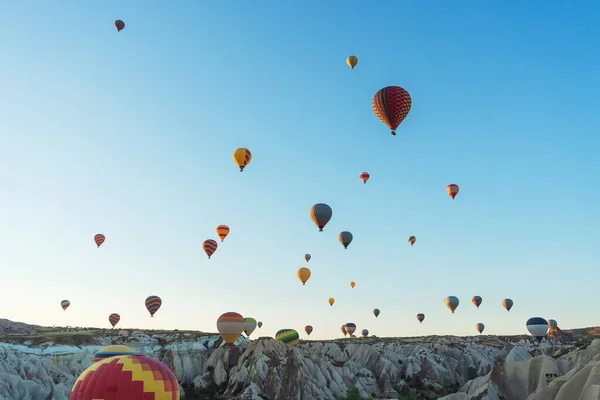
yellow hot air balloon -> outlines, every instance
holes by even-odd
[[[306,282],[307,282],[311,275],[311,273],[310,269],[303,267],[298,269],[296,274],[297,274],[298,279],[303,283],[304,286]]]
[[[356,56],[352,55],[346,59],[346,61],[347,65],[351,67],[353,70],[355,66],[356,66],[358,62],[358,58]]]
[[[328,301],[331,306],[333,306],[333,305],[335,301],[335,299],[333,298],[329,298]]]
[[[234,151],[233,155],[233,159],[236,164],[240,169],[241,173],[244,169],[246,165],[247,166],[251,160],[252,156],[251,152],[248,149],[244,148],[239,148]]]

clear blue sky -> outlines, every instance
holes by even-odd
[[[216,318],[225,311],[236,311],[265,323],[254,335],[272,335],[281,328],[315,327],[311,338],[340,337],[339,326],[351,321],[379,336],[435,334],[476,334],[474,324],[483,321],[489,334],[526,333],[525,322],[531,315],[556,319],[562,328],[600,325],[597,309],[600,247],[599,130],[600,55],[598,48],[600,6],[594,2],[527,1],[399,2],[306,1],[283,4],[252,2],[95,2],[34,0],[0,4],[0,83],[0,260],[2,283],[0,317],[44,325],[108,326],[108,314],[121,313],[119,327],[196,329],[216,332]],[[373,115],[370,102],[375,92],[388,84],[402,86],[412,94],[413,108],[395,136]],[[318,201],[330,204],[334,215],[324,232],[318,232],[307,212]],[[231,233],[209,261],[201,249],[202,240],[215,237],[217,224],[229,224]],[[254,159],[242,174],[232,161],[232,151],[239,146],[251,149]],[[294,274],[311,252],[312,277],[304,288]],[[151,293],[163,297],[163,306],[151,320],[143,304]],[[455,294],[462,301],[454,316],[444,307],[443,298]],[[355,239],[346,251],[336,239],[341,230],[351,230]],[[460,184],[460,193],[453,202],[444,190],[448,183]],[[355,71],[346,66],[345,58],[352,53],[360,58]],[[499,304],[505,296],[516,302],[509,314]],[[92,241],[99,231],[108,237],[99,250]],[[113,28],[114,19],[124,19],[127,28],[119,33]],[[473,294],[484,297],[479,311],[469,302]],[[365,186],[357,176],[364,170],[372,174]],[[65,298],[73,303],[65,313],[58,304]],[[420,311],[427,315],[421,326],[414,316]],[[406,242],[409,234],[418,237],[414,248]],[[376,307],[382,310],[378,320],[370,312]]]

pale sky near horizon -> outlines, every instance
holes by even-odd
[[[0,122],[0,263],[2,282],[0,317],[34,324],[109,327],[108,314],[118,312],[122,328],[196,329],[215,333],[218,315],[232,310],[265,323],[252,337],[272,335],[281,328],[313,327],[312,339],[340,337],[340,325],[350,321],[380,337],[443,334],[471,335],[479,321],[486,325],[485,334],[523,334],[529,317],[555,318],[563,329],[599,325],[600,179],[598,92],[600,88],[599,4],[591,1],[417,2],[351,2],[339,0],[262,4],[254,2],[91,2],[34,0],[1,3]],[[370,102],[377,89],[391,85],[403,86],[412,95],[413,107],[395,137],[374,115]],[[229,225],[232,231],[209,261],[200,247],[220,223]],[[321,233],[309,219],[309,208],[320,201],[331,205],[334,217]],[[242,174],[232,161],[232,153],[237,147],[249,147],[254,157]],[[306,252],[312,254],[310,279],[304,287],[295,276]],[[152,319],[143,304],[148,295],[160,295],[164,304]],[[442,300],[449,295],[460,297],[460,307],[452,315]],[[355,239],[345,251],[336,236],[347,229]],[[461,187],[454,202],[444,190],[451,182]],[[516,303],[509,314],[499,303],[507,296]],[[360,58],[354,71],[344,63],[349,54]],[[99,250],[92,240],[97,232],[107,236]],[[479,311],[470,302],[474,294],[484,298]],[[372,175],[366,186],[357,177],[364,170]],[[118,34],[112,23],[119,18],[127,23]],[[72,302],[64,313],[59,304],[64,298]],[[409,234],[418,238],[413,248],[406,242]],[[414,316],[421,311],[427,316],[421,325]],[[373,307],[382,310],[377,320],[372,314]]]

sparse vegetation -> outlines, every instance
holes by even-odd
[[[363,397],[360,395],[360,391],[356,388],[350,388],[352,389],[348,389],[345,397],[338,397],[338,399],[336,400],[357,400],[372,399],[372,397]]]

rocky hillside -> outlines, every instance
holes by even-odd
[[[599,327],[566,332],[554,331],[552,340],[536,349],[525,336],[504,337],[482,336],[464,338],[449,336],[406,338],[353,338],[328,341],[305,341],[293,348],[271,338],[261,338],[251,341],[241,337],[233,349],[226,351],[218,334],[197,332],[46,328],[0,320],[0,396],[0,400],[7,399],[21,400],[66,399],[77,375],[90,365],[94,352],[109,344],[124,344],[160,360],[172,368],[181,383],[185,399],[211,399],[332,400],[345,395],[348,388],[357,388],[362,395],[377,398],[410,398],[458,400],[471,399],[518,399],[545,400],[600,399],[600,374],[595,373],[600,357],[600,340],[591,341],[600,335]]]

